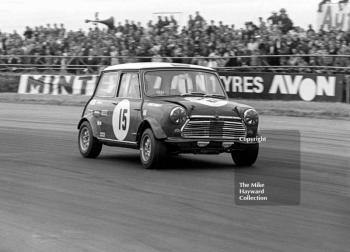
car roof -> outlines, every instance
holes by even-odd
[[[144,62],[142,63],[131,63],[121,64],[110,66],[104,69],[103,71],[118,70],[139,70],[143,69],[164,68],[192,68],[198,70],[209,70],[214,71],[214,69],[207,67],[200,66],[196,65],[186,64],[173,63],[157,62]]]

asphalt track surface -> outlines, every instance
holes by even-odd
[[[260,125],[264,129],[287,129],[298,130],[301,135],[301,196],[300,205],[243,206],[234,203],[234,177],[237,170],[229,155],[181,155],[175,158],[169,158],[168,165],[161,170],[144,170],[140,164],[137,150],[104,147],[102,154],[96,161],[81,158],[77,148],[77,132],[76,127],[82,108],[78,107],[0,103],[0,251],[189,251],[349,251],[350,239],[350,200],[349,152],[350,126],[348,121],[336,121],[320,119],[262,116]],[[249,171],[263,171],[269,167],[283,168],[289,162],[288,155],[277,154],[270,145],[260,156],[258,162]],[[291,140],[285,137],[283,143]]]

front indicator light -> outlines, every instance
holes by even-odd
[[[210,144],[209,143],[208,141],[198,141],[197,144],[198,147],[205,147]]]
[[[234,142],[223,142],[222,145],[224,148],[228,148],[232,146],[233,144],[234,146]]]

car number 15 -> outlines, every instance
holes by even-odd
[[[125,139],[128,133],[130,124],[130,103],[127,99],[123,100],[119,103],[117,105],[114,109],[113,113],[112,120],[113,131],[117,140],[121,140],[121,141]]]

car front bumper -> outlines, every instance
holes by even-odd
[[[227,139],[200,139],[180,138],[172,137],[164,140],[170,150],[171,151],[181,153],[209,154],[217,154],[225,152],[231,152],[237,150],[243,150],[253,144],[258,144],[257,142],[245,141],[242,139],[233,139],[235,140]]]

